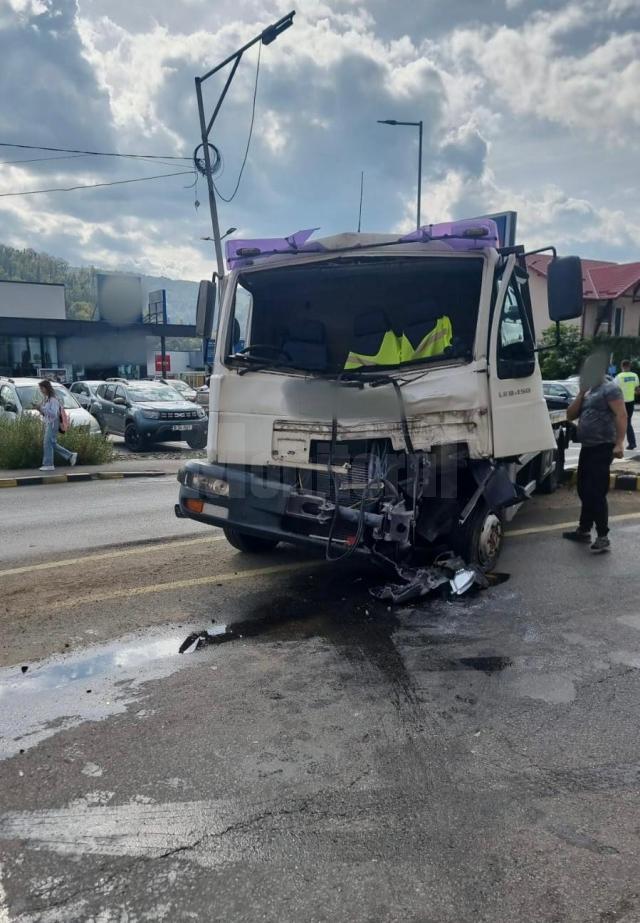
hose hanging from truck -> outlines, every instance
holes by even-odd
[[[352,541],[343,552],[336,556],[331,553],[334,533],[340,513],[339,494],[339,489],[336,475],[333,469],[333,464],[337,435],[338,423],[337,416],[334,412],[332,420],[331,438],[329,448],[328,471],[333,491],[334,509],[330,525],[325,555],[326,560],[334,562],[345,560],[353,554],[361,543],[364,532],[365,522],[365,505],[369,498],[369,491],[374,479],[369,478],[363,490],[357,523],[356,533]],[[404,402],[400,384],[393,377],[385,376],[371,383],[371,387],[376,387],[385,384],[392,384],[397,397],[400,411],[400,422],[404,438],[406,451],[409,458],[415,457],[415,451],[409,429]],[[415,508],[417,489],[416,479],[417,475],[417,469],[414,473],[414,486],[413,499]],[[383,476],[382,481],[385,486],[391,486]],[[393,486],[393,492],[397,495],[397,490]],[[339,375],[338,382],[343,377]]]

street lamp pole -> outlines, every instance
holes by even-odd
[[[421,197],[422,175],[422,161],[423,139],[423,121],[401,121],[388,119],[386,120],[377,120],[379,124],[384,124],[394,126],[408,126],[417,127],[419,131],[418,158],[418,176],[417,199],[417,216],[416,225],[418,229],[421,225]]]
[[[201,142],[194,153],[194,161],[198,162],[198,151],[201,146],[204,163],[204,172],[206,176],[213,238],[219,278],[224,277],[224,265],[215,191],[211,158],[211,152],[215,152],[217,165],[218,152],[209,140],[213,125],[228,91],[243,54],[256,43],[260,42],[264,45],[270,44],[283,32],[292,25],[295,11],[291,11],[276,22],[268,26],[264,30],[219,64],[201,76],[195,78],[195,82],[200,128]],[[233,63],[210,120],[207,122],[204,109],[202,86],[207,80],[227,65]]]

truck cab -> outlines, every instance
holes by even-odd
[[[314,546],[332,560],[360,552],[382,562],[452,550],[489,569],[500,551],[503,522],[555,468],[562,420],[551,420],[543,394],[523,247],[500,248],[495,223],[487,219],[429,226],[405,236],[348,234],[310,241],[302,234],[275,241],[230,241],[226,247],[230,270],[218,292],[218,311],[206,463],[190,462],[180,471],[179,514],[222,527],[232,544],[244,551],[265,551],[284,541]],[[549,305],[553,320],[567,319],[582,310],[580,260],[569,257],[553,261],[549,277]],[[201,284],[202,299],[211,303],[211,283]]]

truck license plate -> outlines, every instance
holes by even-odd
[[[190,424],[179,424],[173,426],[173,429],[177,431],[188,431],[192,430],[193,426]]]

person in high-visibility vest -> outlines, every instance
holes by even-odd
[[[450,318],[444,314],[436,322],[434,327],[421,338],[415,348],[404,332],[400,342],[400,361],[405,362],[440,355],[451,345],[453,338],[453,330]]]
[[[640,386],[640,380],[637,374],[631,371],[631,364],[629,360],[623,360],[621,364],[621,372],[616,376],[615,380],[621,390],[627,413],[627,449],[632,450],[636,448],[636,439],[634,430],[632,424],[632,417],[634,412],[636,391]]]

